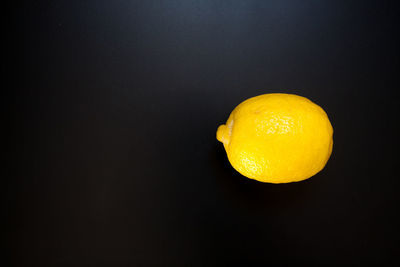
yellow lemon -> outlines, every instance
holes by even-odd
[[[333,143],[333,129],[327,115],[321,107],[306,98],[300,96],[289,94],[274,93],[257,96],[244,101],[235,108],[230,115],[225,125],[218,126],[217,139],[223,144],[230,162],[233,167],[244,176],[263,182],[274,183],[284,183],[300,181],[309,178],[323,169],[331,154]]]

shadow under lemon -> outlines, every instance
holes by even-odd
[[[226,153],[221,143],[215,140],[215,144],[210,152],[209,159],[215,174],[217,189],[224,195],[226,200],[236,207],[250,211],[259,212],[279,213],[296,209],[301,205],[305,205],[309,199],[316,184],[315,181],[319,177],[312,177],[304,181],[282,184],[263,183],[243,176],[232,167],[226,155]]]

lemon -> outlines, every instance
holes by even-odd
[[[274,93],[261,95],[248,99],[237,106],[230,115],[225,125],[218,126],[217,138],[224,146],[231,165],[240,173],[249,178],[268,183],[286,183],[304,180],[314,175],[323,169],[331,155],[333,143],[333,128],[326,113],[321,107],[304,97],[291,94]]]

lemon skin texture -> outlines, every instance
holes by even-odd
[[[263,182],[274,183],[286,183],[304,180],[314,175],[323,169],[331,155],[333,144],[333,128],[325,111],[319,106],[308,99],[297,95],[289,94],[276,93],[261,95],[248,99],[240,104],[233,110],[225,124],[218,127],[217,134],[217,139],[222,142],[232,167],[246,177]]]

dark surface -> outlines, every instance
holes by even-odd
[[[158,264],[167,266],[184,265],[220,266],[234,263],[249,264],[361,264],[394,265],[399,262],[399,222],[398,132],[394,129],[398,121],[398,74],[399,50],[397,23],[398,8],[388,1],[183,1],[67,1],[31,2],[18,6],[13,20],[15,45],[7,53],[13,57],[16,70],[11,112],[16,132],[14,178],[7,184],[5,240],[9,251],[7,259],[11,266],[54,266],[87,265],[132,266]],[[272,92],[295,93],[309,98],[326,109],[335,130],[333,154],[325,169],[314,177],[304,182],[280,185],[265,184],[246,179],[231,168],[221,144],[215,138],[216,127],[225,121],[233,108],[242,101],[252,96]]]

